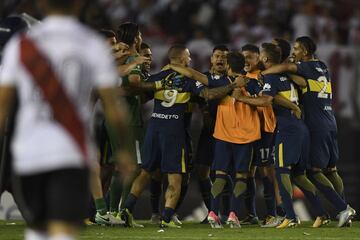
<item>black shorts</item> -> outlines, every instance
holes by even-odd
[[[68,168],[64,169],[58,170],[32,175],[24,176],[20,176],[17,188],[17,194],[18,204],[25,220],[29,226],[42,226],[50,220],[55,220],[67,222],[73,224],[82,224],[83,220],[88,215],[88,200],[90,196],[89,181],[89,175],[88,170],[76,168]]]

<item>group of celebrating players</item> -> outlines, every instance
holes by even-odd
[[[177,44],[171,46],[168,52],[169,63],[159,73],[150,74],[152,55],[150,47],[142,42],[141,33],[136,23],[125,23],[120,25],[115,33],[109,29],[101,31],[113,48],[120,77],[119,88],[129,107],[131,132],[128,146],[141,169],[120,184],[116,169],[110,184],[110,212],[108,212],[102,193],[94,196],[97,213],[95,219],[96,223],[109,224],[120,223],[130,227],[143,227],[134,221],[133,213],[137,200],[146,186],[150,182],[152,213],[152,222],[168,227],[180,228],[181,224],[176,213],[186,194],[191,168],[194,164],[203,200],[209,212],[204,222],[208,222],[212,228],[221,228],[224,221],[235,229],[242,224],[259,224],[255,204],[255,173],[258,168],[262,180],[267,213],[261,227],[292,228],[300,223],[295,214],[292,203],[294,183],[300,188],[310,203],[317,218],[312,227],[320,227],[330,222],[330,217],[319,198],[320,191],[338,212],[339,227],[350,225],[355,212],[347,203],[344,196],[344,186],[336,168],[338,158],[337,131],[336,121],[332,109],[332,87],[327,66],[315,57],[316,46],[312,39],[306,36],[297,38],[291,48],[287,40],[276,38],[270,43],[263,43],[260,48],[252,44],[245,44],[240,51],[231,51],[224,45],[215,46],[210,59],[212,65],[208,72],[202,73],[190,67],[190,53],[186,46]],[[203,114],[203,124],[193,164],[190,133],[191,109],[193,103],[198,103]],[[100,142],[102,157],[108,159],[109,147],[114,148],[110,130],[105,123],[100,128],[100,136],[106,135]],[[145,133],[141,112],[141,104],[154,98],[154,108]],[[160,215],[159,205],[162,187],[166,186],[164,209]],[[238,218],[243,200],[249,216],[241,222]],[[223,205],[220,214],[221,201]]]

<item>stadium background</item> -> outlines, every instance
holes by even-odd
[[[203,71],[209,68],[209,58],[214,44],[225,43],[232,49],[238,49],[245,43],[259,44],[270,40],[274,37],[282,37],[291,41],[298,36],[308,35],[313,37],[318,45],[317,55],[328,64],[332,76],[334,106],[338,123],[339,132],[338,136],[340,151],[340,160],[338,167],[344,181],[347,200],[356,209],[360,209],[360,164],[358,159],[360,155],[360,94],[360,21],[360,1],[352,0],[284,0],[280,1],[272,0],[98,0],[88,1],[81,17],[83,21],[95,28],[115,28],[123,21],[135,21],[140,25],[144,41],[151,45],[154,60],[152,67],[154,72],[158,71],[166,62],[166,53],[169,46],[173,43],[186,43],[192,54],[192,67]],[[42,15],[36,7],[34,0],[2,0],[0,4],[0,10],[1,18],[15,12],[21,13],[25,12],[41,20]],[[205,215],[204,208],[199,207],[201,201],[194,175],[188,193],[180,212],[180,217],[189,216],[200,218]],[[137,205],[135,216],[141,218],[150,218],[149,192],[145,192],[141,200]],[[3,198],[0,207],[0,217],[17,217],[16,208]],[[201,127],[201,117],[195,108],[192,129],[193,142],[195,150],[198,135]],[[264,204],[260,197],[261,191],[261,186],[258,190],[258,212],[261,217],[264,208]],[[143,107],[147,115],[151,112],[151,102]],[[300,210],[304,206],[298,201]]]

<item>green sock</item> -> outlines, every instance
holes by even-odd
[[[95,199],[95,201],[96,211],[100,213],[102,215],[106,214],[107,213],[107,209],[106,204],[104,198],[97,198],[99,199]]]
[[[119,210],[119,206],[122,190],[122,186],[120,178],[118,172],[114,172],[114,173],[111,180],[110,189],[110,212],[118,212]]]
[[[126,200],[130,192],[132,184],[132,182],[126,184],[125,185],[124,183],[121,196],[121,200],[120,209],[124,209]]]

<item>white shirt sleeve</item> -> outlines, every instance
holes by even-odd
[[[101,88],[114,87],[118,85],[119,80],[119,76],[117,73],[115,65],[114,59],[111,53],[111,49],[106,42],[102,41],[96,41],[96,48],[94,52],[95,59],[94,74],[93,78],[94,80],[94,84],[96,88]]]
[[[20,55],[19,48],[19,38],[15,37],[17,38],[12,39],[5,47],[1,65],[0,72],[0,85],[3,86],[15,86],[17,83],[19,75],[19,53]]]

